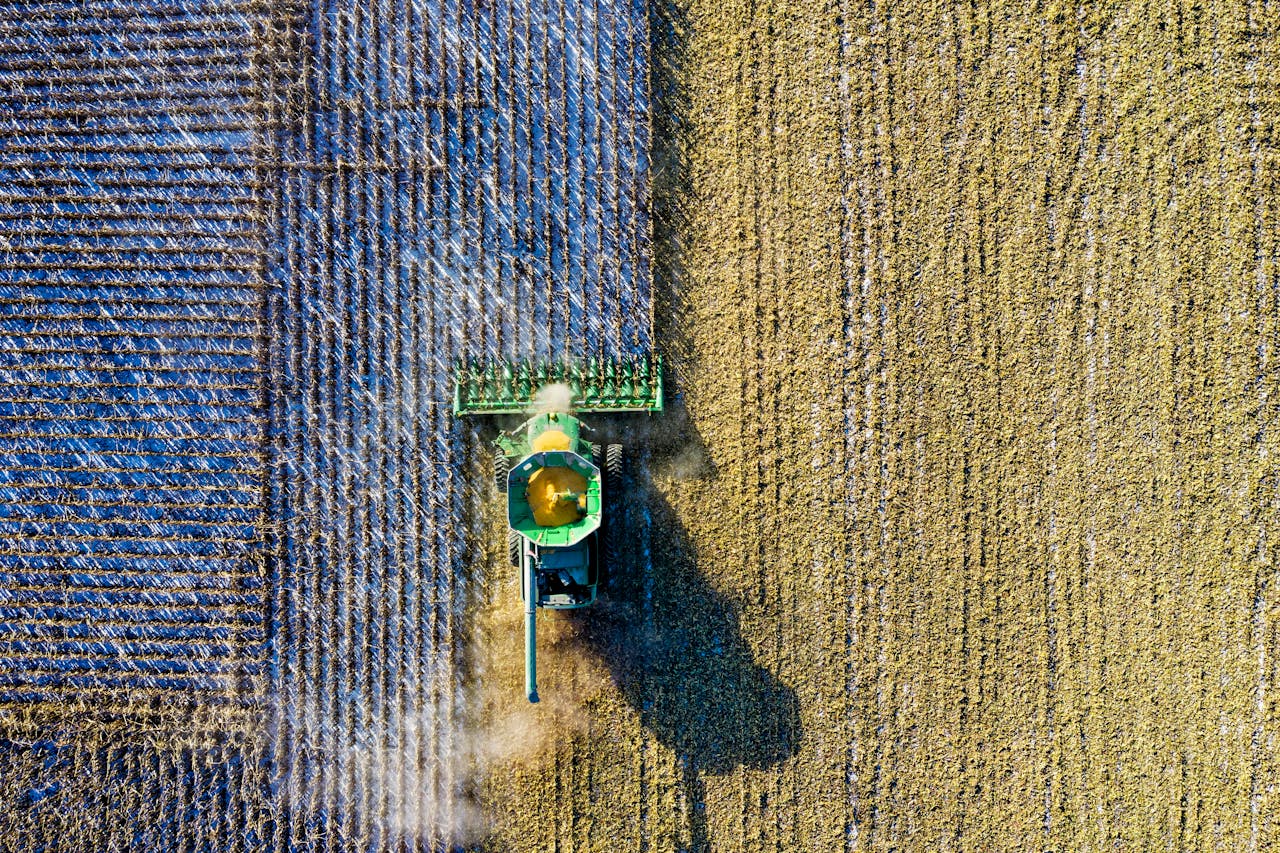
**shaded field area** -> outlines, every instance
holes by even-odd
[[[489,778],[484,799],[498,825],[491,849],[813,850],[1270,849],[1280,836],[1276,819],[1277,505],[1275,352],[1278,339],[1276,5],[1262,3],[1099,6],[688,2],[653,9],[657,332],[679,394],[676,434],[636,438],[650,447],[624,520],[631,549],[603,607],[582,623],[557,622],[542,695],[582,697],[554,714],[567,732]]]

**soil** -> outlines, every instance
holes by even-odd
[[[656,331],[674,386],[667,415],[624,435],[633,459],[605,601],[587,615],[544,619],[544,708],[518,710],[543,727],[532,748],[489,772],[480,788],[493,850],[915,850],[1260,849],[1276,843],[1276,467],[1277,222],[1275,8],[1258,4],[1122,6],[876,4],[695,0],[654,5]],[[520,702],[517,627],[498,652],[500,692]]]

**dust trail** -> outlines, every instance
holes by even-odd
[[[538,645],[540,702],[535,706],[526,700],[523,688],[523,615],[516,570],[503,559],[492,561],[486,596],[471,616],[474,631],[468,651],[468,731],[457,741],[469,787],[480,800],[493,802],[485,793],[496,781],[515,776],[552,782],[556,776],[550,768],[558,745],[587,737],[590,719],[589,704],[608,690],[612,678],[597,656],[590,654],[583,638],[583,622],[566,613],[542,610],[538,614]]]
[[[502,768],[534,762],[560,738],[585,732],[588,724],[583,701],[603,689],[609,678],[608,672],[583,649],[581,623],[564,613],[540,609],[538,616],[538,650],[540,701],[536,706],[528,702],[523,691],[523,611],[515,569],[504,563],[496,568],[500,576],[490,586],[495,590],[475,617],[476,633],[470,651],[472,666],[469,705],[475,712],[465,744],[471,771],[482,778]]]
[[[497,550],[503,528],[496,509],[489,507],[487,543],[492,546],[479,587],[482,591],[469,614],[465,674],[451,699],[423,700],[403,706],[388,702],[345,732],[350,741],[335,748],[334,731],[342,722],[334,708],[315,704],[290,710],[290,728],[298,738],[292,749],[309,763],[308,782],[289,786],[290,806],[303,814],[328,814],[328,828],[358,844],[408,844],[413,849],[459,849],[485,843],[495,820],[480,807],[491,780],[515,773],[554,780],[554,773],[544,771],[560,742],[585,738],[588,728],[587,702],[607,689],[610,674],[584,647],[580,623],[557,613],[539,612],[538,639],[543,701],[535,706],[526,701],[523,690],[523,617],[516,571]]]
[[[437,742],[448,742],[449,746],[436,755],[422,748],[445,723],[435,707],[427,707],[400,718],[385,721],[383,729],[363,732],[344,758],[354,777],[368,784],[381,834],[394,838],[411,840],[430,847],[442,844],[450,846],[467,844],[479,835],[484,825],[481,814],[467,793],[465,783],[465,758],[458,750],[458,733],[451,733]]]
[[[301,721],[300,752],[317,756],[325,768],[311,784],[292,789],[293,807],[308,811],[322,810],[334,816],[331,829],[362,842],[376,836],[390,842],[414,844],[414,849],[454,849],[482,843],[492,822],[481,810],[479,791],[493,777],[541,765],[562,738],[585,736],[588,721],[580,699],[583,685],[589,685],[574,636],[548,618],[540,627],[540,651],[544,655],[547,690],[544,701],[535,706],[526,701],[522,690],[520,605],[517,592],[514,600],[500,595],[479,617],[484,636],[469,650],[476,663],[469,686],[463,689],[464,712],[450,721],[442,709],[430,705],[391,714],[351,731],[352,743],[336,752],[318,750],[322,713]]]

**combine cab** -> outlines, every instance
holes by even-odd
[[[456,375],[454,414],[534,414],[516,428],[498,435],[494,463],[494,485],[506,500],[510,563],[520,571],[526,630],[526,692],[530,702],[536,702],[536,608],[573,609],[595,602],[601,567],[599,539],[608,523],[603,511],[604,494],[621,485],[623,447],[615,443],[602,447],[590,441],[591,428],[575,415],[582,412],[658,412],[662,410],[661,363],[639,360],[622,362],[591,361],[584,364],[468,364],[460,367]]]

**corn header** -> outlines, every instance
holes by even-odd
[[[576,416],[583,413],[662,412],[662,361],[645,359],[617,360],[594,359],[580,362],[466,362],[456,368],[453,407],[455,414],[529,414],[525,421],[495,438],[494,485],[506,502],[508,558],[519,571],[525,614],[526,664],[526,695],[531,702],[538,702],[536,671],[536,608],[569,609],[585,607],[595,602],[601,570],[600,538],[609,525],[604,513],[604,494],[621,486],[624,455],[621,444],[600,445],[591,441],[593,429]]]
[[[615,360],[591,359],[580,362],[543,362],[473,361],[460,364],[456,369],[453,408],[455,414],[513,414],[529,412],[535,408],[538,391],[561,384],[568,389],[570,410],[581,412],[662,412],[662,379],[661,360],[639,359]]]

